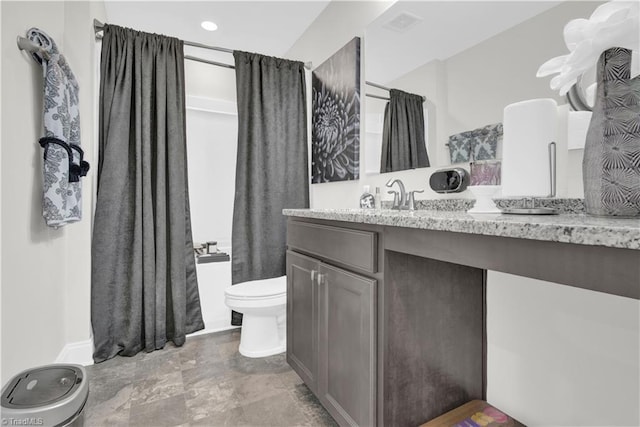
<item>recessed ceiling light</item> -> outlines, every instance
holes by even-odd
[[[208,21],[204,21],[201,23],[201,27],[206,30],[209,31],[213,31],[217,30],[218,26],[214,22]]]

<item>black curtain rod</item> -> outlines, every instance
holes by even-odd
[[[206,45],[201,43],[188,41],[183,41],[184,44],[189,46],[206,49],[224,52],[227,53],[233,53],[234,50],[226,48]],[[191,60],[195,61],[228,68],[235,69],[233,65],[208,60],[188,55],[185,55],[185,59]],[[100,39],[102,37],[98,33],[104,29],[104,24],[96,19],[95,18],[93,22],[95,35],[96,39]],[[312,62],[308,62],[304,65],[306,69],[310,70],[312,66]]]

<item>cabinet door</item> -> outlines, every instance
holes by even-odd
[[[296,253],[291,251],[287,251],[287,354],[287,361],[313,392],[317,393],[318,351],[317,345],[318,339],[318,294],[316,277],[318,273],[319,264],[317,260]]]
[[[375,426],[376,367],[375,326],[376,281],[328,265],[322,264],[320,268],[319,285],[319,335],[319,399],[340,425],[348,425]]]

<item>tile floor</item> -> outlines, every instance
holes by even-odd
[[[169,343],[164,349],[150,353],[141,353],[133,357],[118,357],[87,368],[90,385],[90,393],[84,414],[84,426],[274,426],[337,426],[334,421],[298,376],[287,365],[284,354],[258,359],[245,358],[238,353],[239,330],[189,337],[184,346],[178,348]]]

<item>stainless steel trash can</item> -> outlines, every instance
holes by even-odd
[[[59,364],[52,364],[26,370],[15,376],[3,387],[1,398],[1,413],[3,426],[21,425],[42,426],[54,426],[83,425],[82,413],[89,394],[89,383],[84,367],[79,365]]]

